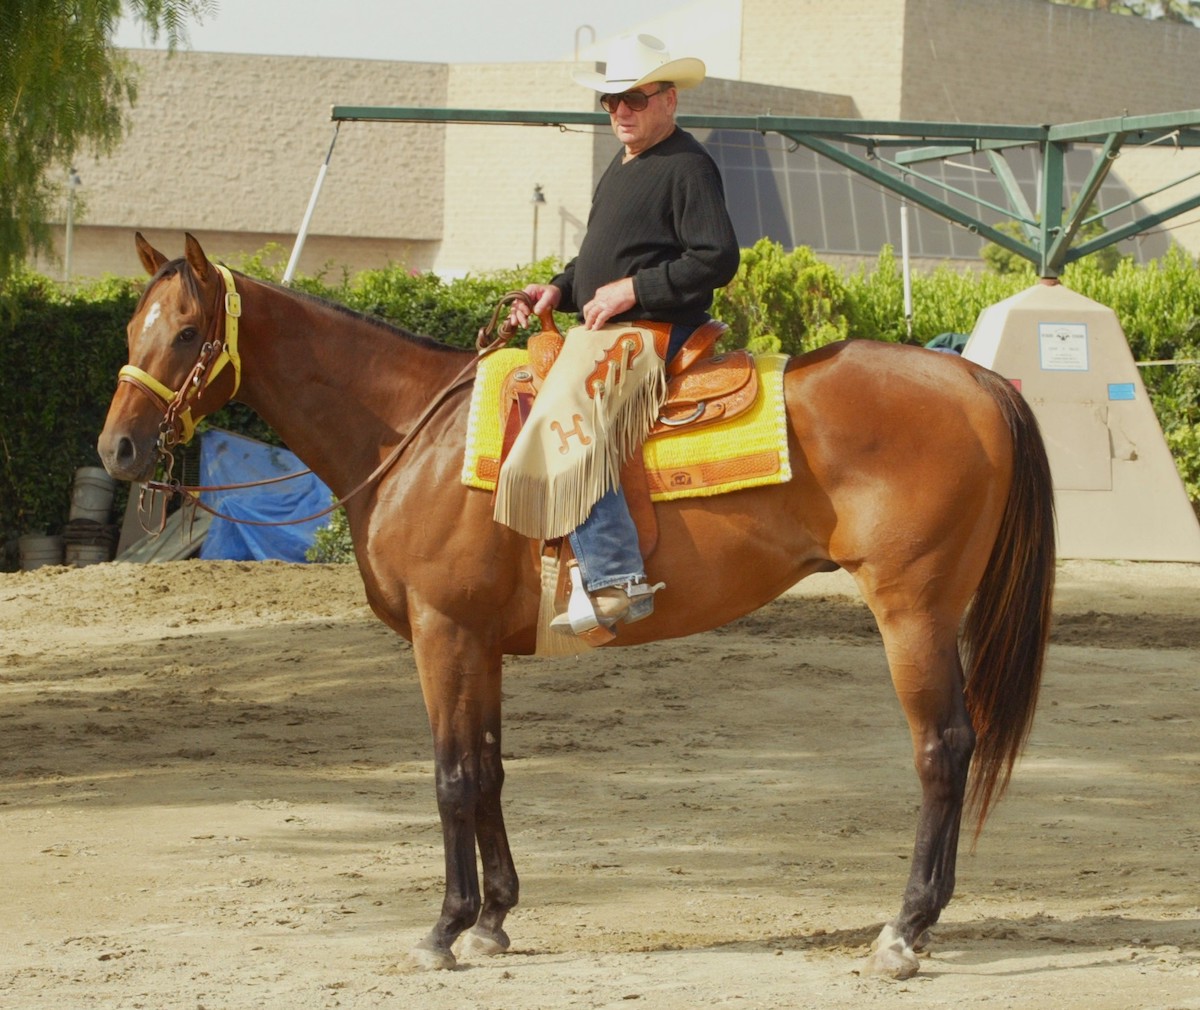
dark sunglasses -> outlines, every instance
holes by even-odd
[[[623,101],[632,112],[640,112],[646,110],[650,98],[667,90],[667,86],[660,86],[658,90],[648,93],[636,90],[615,94],[604,94],[600,96],[599,101],[602,108],[610,114],[615,114]]]

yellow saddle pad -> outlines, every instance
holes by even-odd
[[[756,357],[760,394],[755,404],[738,417],[690,431],[685,428],[649,438],[643,445],[646,474],[653,502],[705,496],[788,481],[791,475],[787,438],[787,421],[783,398],[783,375],[787,355],[775,354]],[[499,399],[504,379],[512,369],[529,361],[524,349],[503,349],[481,359],[471,401],[462,478],[466,486],[493,491],[499,471],[503,437]]]

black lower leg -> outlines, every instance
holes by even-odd
[[[480,909],[480,896],[475,845],[475,814],[479,792],[477,777],[467,773],[459,762],[438,758],[436,770],[437,799],[442,826],[445,861],[445,890],[441,914],[428,939],[439,949],[448,950],[461,933],[475,923]]]
[[[508,941],[502,927],[508,913],[518,902],[519,884],[508,841],[502,813],[501,797],[504,775],[500,751],[499,728],[487,733],[481,758],[480,800],[476,825],[476,832],[483,869],[483,902],[476,929],[492,938],[501,947],[507,947]]]
[[[903,898],[901,911],[894,924],[897,930],[909,944],[915,946],[925,930],[935,923],[954,893],[957,851],[967,775],[974,746],[974,735],[968,724],[955,726],[945,730],[923,750],[918,759],[918,773],[921,780],[923,797],[919,817],[910,875]]]

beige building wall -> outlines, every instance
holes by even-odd
[[[1113,174],[1119,178],[1135,193],[1149,194],[1142,201],[1150,211],[1160,212],[1189,199],[1200,197],[1200,148],[1173,150],[1169,145],[1160,145],[1150,148],[1129,145],[1123,150],[1112,168]],[[1168,229],[1172,239],[1194,256],[1200,256],[1200,208],[1169,219],[1162,227]]]
[[[1049,3],[1045,0],[813,0],[743,0],[741,78],[843,93],[865,119],[1033,124],[1062,124],[1120,116],[1187,111],[1200,107],[1200,28]],[[1200,150],[1171,151],[1167,144],[1146,151],[1131,137],[1112,170],[1134,193],[1147,194],[1145,205],[1157,212],[1200,191],[1200,179],[1172,185],[1200,171]],[[1200,211],[1167,222],[1173,238],[1193,254],[1200,254]]]
[[[232,257],[257,251],[272,240],[290,249],[334,132],[329,116],[332,104],[444,105],[448,73],[446,65],[181,52],[171,56],[149,49],[130,52],[141,69],[141,85],[129,136],[111,157],[86,157],[75,165],[82,180],[72,260],[75,276],[141,273],[131,237],[136,229],[163,240],[162,250],[172,256],[181,251],[183,231],[209,237],[212,255]],[[330,260],[360,268],[398,260],[422,269],[430,266],[443,228],[444,143],[441,128],[424,124],[404,129],[356,123],[341,129],[300,270],[314,273]]]
[[[216,230],[199,227],[173,228],[88,225],[74,229],[71,275],[76,280],[107,276],[140,277],[144,274],[134,244],[134,231],[140,231],[152,244],[170,258],[183,255],[185,230],[194,234],[210,258],[236,266],[242,257],[266,250],[265,260],[282,268],[287,264],[296,233]],[[299,273],[310,276],[324,273],[330,283],[340,281],[344,270],[353,272],[401,262],[421,271],[433,269],[437,243],[385,239],[316,235],[305,244]],[[63,279],[65,268],[65,227],[58,226],[53,237],[58,257],[40,256],[31,265],[34,270],[54,279]]]
[[[981,122],[1064,124],[1098,118],[1186,110],[1200,105],[1200,28],[1088,10],[1036,0],[906,0],[902,118]]]
[[[168,256],[181,253],[183,232],[195,233],[211,256],[230,261],[275,246],[274,259],[286,263],[334,131],[329,116],[332,105],[395,106],[477,109],[599,111],[595,94],[573,83],[570,63],[447,65],[196,53],[164,54],[147,50],[130,53],[142,68],[142,84],[128,139],[110,157],[85,159],[76,166],[83,180],[73,232],[72,276],[140,275],[132,234],[139,229]],[[533,256],[572,258],[582,239],[595,182],[618,148],[609,128],[399,123],[345,123],[341,127],[298,267],[303,274],[360,270],[395,263],[450,276],[529,264]],[[840,96],[712,79],[681,96],[681,113],[852,115],[852,103]],[[58,228],[58,260],[43,257],[33,267],[51,276],[62,276],[66,228]],[[532,197],[535,185],[542,185],[546,202],[538,208],[535,246]]]
[[[529,264],[535,252],[538,258],[554,255],[568,260],[578,248],[593,189],[593,154],[599,131],[590,125],[568,127],[461,124],[446,126],[445,231],[436,266],[441,273],[454,275]],[[593,96],[571,81],[569,63],[458,65],[451,67],[447,101],[449,108],[563,111],[598,111]],[[542,185],[545,203],[538,206],[535,250],[533,193],[536,185]]]
[[[852,98],[862,117],[871,119],[1056,124],[1130,114],[1181,111],[1200,106],[1200,28],[1088,10],[1037,0],[763,0],[743,0],[741,79],[842,93]]]
[[[742,0],[741,80],[848,95],[862,118],[900,120],[905,38],[905,0]]]

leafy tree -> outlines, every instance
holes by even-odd
[[[126,130],[128,110],[136,100],[136,67],[111,41],[122,15],[127,13],[140,20],[152,42],[164,35],[171,50],[187,42],[186,25],[189,18],[200,19],[217,8],[216,0],[5,0],[0,6],[0,284],[5,284],[29,252],[50,250],[49,224],[61,202],[64,183],[77,154],[89,147],[97,153],[111,151]]]

